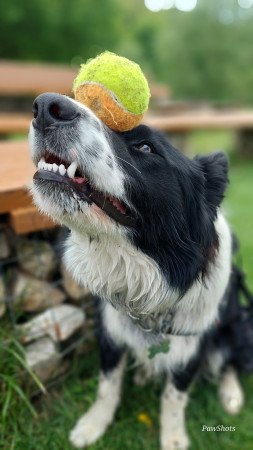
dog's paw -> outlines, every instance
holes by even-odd
[[[77,423],[70,433],[69,438],[71,444],[77,448],[82,448],[86,447],[90,445],[99,439],[105,432],[108,425],[106,421],[102,420],[99,420],[99,417],[96,418],[92,413],[89,412],[83,416]]]
[[[236,391],[235,388],[232,392],[225,389],[220,389],[220,400],[223,407],[226,412],[232,415],[235,415],[239,413],[244,403],[244,398],[243,393],[240,387]]]
[[[224,374],[220,384],[219,393],[219,397],[222,405],[226,412],[232,415],[239,413],[244,403],[244,397],[242,389],[239,381],[235,372],[231,370]]]
[[[174,434],[172,433],[166,440],[166,442],[162,442],[161,449],[162,450],[187,450],[189,447],[189,440],[186,434]]]

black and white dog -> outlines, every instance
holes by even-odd
[[[34,103],[34,119],[31,125],[29,138],[33,161],[38,168],[33,180],[32,191],[35,203],[46,213],[72,230],[65,247],[65,264],[77,282],[87,286],[98,298],[100,341],[102,366],[96,403],[82,416],[69,436],[74,446],[82,448],[96,441],[112,422],[119,401],[127,349],[131,350],[140,365],[135,378],[141,384],[155,374],[166,374],[166,384],[161,403],[161,449],[166,450],[187,449],[188,441],[184,419],[188,388],[197,371],[204,365],[213,373],[221,373],[220,395],[223,406],[230,413],[238,412],[243,403],[243,395],[230,357],[232,350],[219,338],[220,328],[229,311],[229,292],[232,246],[231,232],[219,208],[227,185],[228,162],[225,155],[221,153],[189,159],[171,146],[162,134],[143,125],[124,133],[116,133],[107,128],[88,108],[65,96],[47,93],[38,97]],[[164,352],[164,343],[168,348]]]

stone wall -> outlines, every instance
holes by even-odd
[[[60,228],[38,233],[32,233],[26,236],[17,236],[8,228],[1,224],[0,229],[0,324],[1,328],[10,323],[12,331],[24,347],[26,363],[44,383],[55,377],[67,367],[66,356],[79,348],[84,343],[94,338],[93,302],[90,292],[86,289],[77,285],[61,263],[61,256],[64,240],[68,232]]]

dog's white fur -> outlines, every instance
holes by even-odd
[[[160,420],[161,428],[160,434],[161,450],[173,450],[177,449],[184,450],[188,449],[189,442],[185,425],[185,410],[188,398],[188,394],[184,392],[179,392],[172,383],[168,379],[161,401],[161,416]]]
[[[90,109],[72,99],[68,99],[72,102],[77,105],[83,117],[76,126],[76,130],[75,135],[79,137],[71,143],[70,132],[65,138],[62,132],[62,141],[66,141],[69,138],[66,144],[66,157],[69,161],[76,160],[80,169],[81,167],[91,183],[99,190],[109,195],[114,196],[127,202],[125,195],[125,188],[126,174],[120,169],[110,143],[110,137],[106,128],[102,123]],[[36,165],[37,165],[45,150],[45,147],[41,148],[32,123],[31,123],[28,136],[32,157]],[[50,142],[45,135],[44,140],[44,145],[50,149]],[[110,166],[107,162],[108,157],[110,160]]]
[[[103,435],[107,428],[113,422],[114,415],[120,400],[121,388],[126,358],[123,356],[121,363],[107,376],[103,374],[100,374],[97,398],[95,402],[86,414],[85,414],[80,418],[75,427],[70,434],[70,440],[75,447],[80,448],[84,447],[93,443],[100,437]]]
[[[233,367],[229,366],[226,370],[222,375],[219,388],[219,394],[220,400],[226,412],[233,415],[237,414],[240,410],[243,405],[244,401],[244,395],[236,372]]]
[[[85,168],[85,171],[91,183],[95,185],[97,189],[120,199],[124,199],[125,190],[124,183],[125,175],[119,167],[116,160],[116,156],[111,152],[110,139],[105,130],[97,130],[88,126],[88,133],[87,131],[87,127],[80,126],[78,131],[79,139],[79,144],[75,145],[75,150],[77,155],[87,155],[83,160],[82,164]],[[99,154],[95,156],[93,153],[94,151],[94,147],[96,147]],[[106,162],[106,158],[110,158],[110,167]],[[82,142],[85,142],[85,151],[83,153]]]
[[[144,314],[152,313],[153,311],[163,307],[163,303],[169,298],[172,306],[178,298],[178,294],[167,286],[166,280],[164,280],[158,267],[153,260],[132,245],[123,234],[117,237],[100,236],[91,240],[88,235],[81,235],[73,232],[66,243],[66,250],[64,258],[65,264],[68,269],[79,284],[84,284],[95,294],[106,300],[111,300],[116,295],[124,305],[121,305],[128,307],[132,306],[136,311],[140,311]]]

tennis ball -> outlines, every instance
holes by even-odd
[[[110,52],[106,51],[95,58],[88,60],[86,64],[81,65],[81,69],[74,81],[73,88],[76,100],[86,105],[109,127],[113,130],[118,131],[126,131],[131,129],[138,125],[148,107],[150,93],[147,81],[138,64]]]

